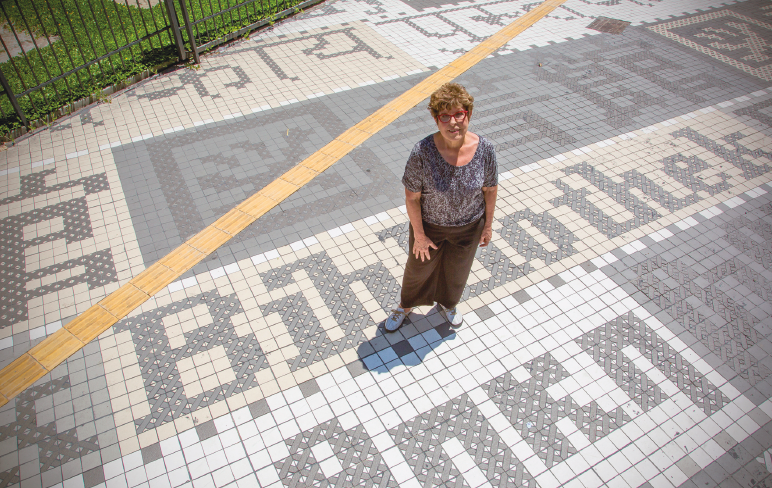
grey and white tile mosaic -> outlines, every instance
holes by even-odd
[[[691,486],[771,483],[772,313],[769,302],[772,201],[768,80],[737,65],[767,66],[744,41],[764,50],[766,3],[570,2],[460,79],[478,99],[473,128],[497,143],[501,180],[493,243],[479,252],[464,297],[465,327],[452,330],[434,309],[416,310],[396,334],[378,328],[399,294],[408,232],[398,178],[415,135],[433,130],[421,106],[405,115],[199,266],[0,410],[0,481],[1,487],[136,488],[299,486]],[[0,207],[2,270],[0,362],[6,363],[330,139],[530,7],[520,2],[339,1],[322,5],[261,35],[208,57],[201,71],[181,70],[134,87],[111,104],[94,107],[4,153]],[[632,21],[620,34],[602,34],[587,26],[599,15]],[[727,51],[735,64],[710,53]]]

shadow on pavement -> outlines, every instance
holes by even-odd
[[[385,331],[382,322],[378,325],[377,335],[369,341],[360,344],[357,351],[359,355],[359,365],[365,370],[382,374],[390,371],[394,368],[403,365],[408,367],[420,364],[433,351],[448,341],[456,340],[456,331],[448,322],[443,322],[424,332],[411,337],[389,345],[394,339],[393,334]],[[425,316],[420,314],[410,314],[403,324],[403,329],[435,313],[437,308],[433,308]]]

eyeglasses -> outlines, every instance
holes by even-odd
[[[444,123],[449,123],[452,117],[458,122],[463,122],[467,115],[468,115],[468,111],[462,110],[451,115],[449,114],[440,114],[438,117],[439,120]]]

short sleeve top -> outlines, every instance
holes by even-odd
[[[426,222],[440,226],[454,227],[467,225],[481,218],[485,211],[485,203],[482,188],[497,186],[498,180],[497,163],[493,144],[481,135],[475,154],[468,164],[458,167],[450,165],[441,155],[434,141],[434,135],[430,135],[415,145],[408,159],[402,181],[407,190],[414,193],[421,192],[421,203],[422,219]]]

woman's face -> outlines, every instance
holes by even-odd
[[[462,106],[458,105],[448,109],[440,111],[439,115],[435,119],[440,133],[443,138],[450,143],[463,141],[469,126],[469,115]],[[443,122],[442,118],[449,119],[447,122]]]

